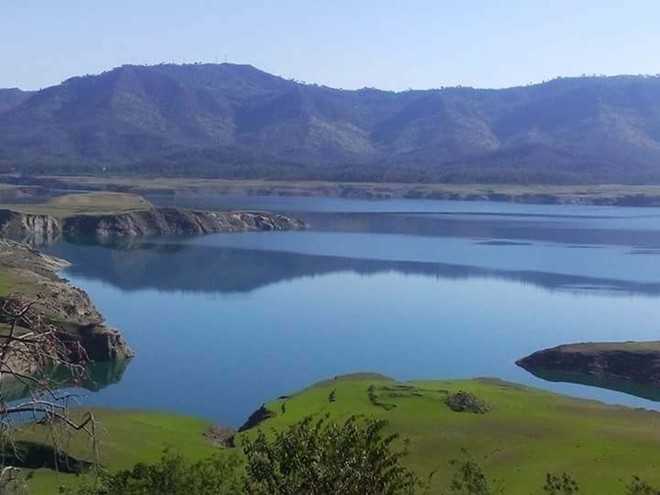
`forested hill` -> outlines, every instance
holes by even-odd
[[[125,66],[97,75],[71,78],[61,84],[35,92],[0,90],[0,171],[123,173],[241,177],[314,178],[341,180],[519,182],[660,182],[660,77],[635,76],[564,78],[541,84],[497,90],[454,88],[398,92],[367,89],[348,91],[282,79],[246,65],[221,64],[165,65],[151,66]]]

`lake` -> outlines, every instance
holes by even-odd
[[[329,198],[180,195],[148,198],[156,204],[181,207],[263,209],[298,215],[310,225],[304,232],[218,234],[194,238],[149,240],[116,247],[61,243],[49,250],[73,263],[63,276],[87,291],[112,326],[119,327],[137,354],[122,375],[109,376],[104,387],[85,396],[84,404],[171,411],[203,417],[222,424],[238,426],[263,402],[334,375],[362,371],[380,372],[398,379],[491,376],[583,397],[656,409],[659,403],[599,388],[540,380],[514,365],[516,360],[544,347],[580,341],[660,340],[660,208],[525,205],[501,203],[406,200],[367,201]]]

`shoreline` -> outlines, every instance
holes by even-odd
[[[95,306],[88,294],[83,290],[73,285],[60,275],[60,271],[70,265],[67,261],[44,254],[24,244],[0,238],[0,274],[7,282],[0,295],[0,302],[4,305],[22,307],[26,301],[33,303],[29,318],[24,318],[19,321],[17,329],[23,332],[40,331],[44,329],[54,329],[72,363],[98,364],[103,363],[114,363],[130,359],[135,354],[123,337],[120,331],[107,325],[104,317]],[[43,366],[19,356],[14,356],[17,368],[22,372],[30,375],[44,370]],[[0,316],[0,328],[7,328],[13,323],[8,317]]]
[[[298,219],[279,214],[257,211],[216,211],[193,209],[155,207],[139,195],[113,192],[87,192],[89,193],[63,195],[41,203],[11,204],[0,204],[0,236],[21,241],[26,241],[33,245],[50,244],[60,239],[94,239],[100,243],[119,240],[176,235],[199,235],[226,232],[303,230],[305,223]]]
[[[350,182],[310,181],[297,180],[285,181],[258,179],[166,178],[119,176],[102,177],[86,176],[44,176],[22,177],[5,175],[0,177],[0,193],[7,199],[13,194],[22,199],[37,198],[51,191],[67,192],[114,192],[153,195],[158,194],[171,195],[200,193],[230,195],[295,196],[314,197],[336,197],[350,199],[417,199],[506,202],[529,204],[537,204],[656,207],[660,205],[660,185],[628,185],[622,184],[566,185],[470,184],[449,184]]]

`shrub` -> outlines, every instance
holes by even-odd
[[[388,495],[413,494],[419,485],[419,481],[412,471],[401,465],[401,459],[407,452],[395,448],[396,435],[384,435],[385,421],[353,417],[342,423],[330,422],[326,416],[318,420],[308,418],[271,438],[260,430],[255,439],[246,442],[244,449],[247,459],[246,493],[256,495],[285,495],[292,494],[322,495],[331,494],[354,495]]]
[[[138,463],[130,470],[120,471],[114,474],[102,473],[96,478],[75,491],[63,490],[63,493],[82,495],[233,495],[242,493],[242,478],[238,475],[239,462],[237,456],[216,456],[194,463],[188,462],[180,455],[165,451],[159,463],[151,464]]]
[[[484,414],[488,412],[490,408],[485,402],[470,392],[460,391],[456,393],[450,393],[447,398],[446,401],[447,406],[454,412],[469,412],[477,414]]]
[[[544,492],[550,495],[576,495],[579,491],[579,487],[577,483],[570,475],[563,473],[559,475],[550,473],[546,475],[546,482],[544,486]]]

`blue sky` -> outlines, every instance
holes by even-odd
[[[323,2],[306,0],[241,1],[179,0],[0,0],[0,86],[36,89],[58,83],[73,75],[96,73],[125,63],[148,64],[164,62],[225,61],[248,64],[288,78],[346,88],[375,87],[394,90],[460,85],[483,87],[503,87],[580,74],[660,73],[660,1],[564,0],[466,0],[458,1],[426,0],[364,0]]]

